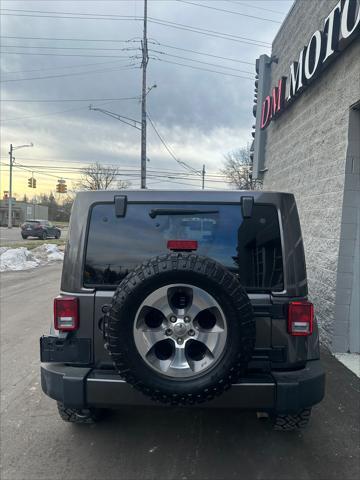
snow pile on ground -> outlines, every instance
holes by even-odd
[[[37,267],[39,263],[28,249],[24,247],[18,248],[10,248],[0,253],[0,270],[1,272],[10,270],[15,271],[21,270],[25,270]]]
[[[64,257],[64,253],[60,251],[57,245],[55,244],[44,244],[32,250],[32,254],[41,262],[62,261]]]
[[[37,247],[30,251],[26,247],[12,248],[0,247],[0,272],[26,270],[55,261],[62,261],[64,256],[63,252],[60,251],[57,245],[53,244],[44,244],[38,247]]]

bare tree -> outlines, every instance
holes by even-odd
[[[81,169],[81,176],[80,180],[76,184],[76,188],[82,190],[96,190],[121,189],[125,189],[130,186],[130,182],[122,180],[116,180],[120,170],[116,167],[105,166],[97,162]]]
[[[253,179],[252,174],[252,161],[250,157],[250,144],[245,147],[243,147],[228,153],[229,154],[224,155],[225,160],[224,167],[221,171],[232,185],[238,189],[243,190],[250,190],[261,189],[262,185],[261,181]]]

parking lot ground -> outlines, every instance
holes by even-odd
[[[114,412],[100,424],[76,426],[64,423],[57,417],[55,402],[42,395],[39,376],[39,335],[47,333],[52,311],[52,298],[58,293],[61,267],[58,263],[31,271],[6,273],[1,276],[1,470],[1,480],[121,480],[166,479],[307,480],[353,480],[360,477],[359,461],[360,383],[358,378],[326,351],[321,354],[327,374],[327,391],[325,400],[313,409],[313,417],[310,425],[305,431],[284,433],[272,431],[268,421],[258,421],[254,413],[231,410],[189,409],[160,407],[148,408],[127,408]]]
[[[33,242],[35,243],[39,240],[35,238],[23,239],[22,240],[20,227],[14,227],[10,229],[6,227],[0,227],[0,245],[8,245],[21,246],[26,243]],[[63,227],[61,230],[61,240],[67,240],[68,229]]]

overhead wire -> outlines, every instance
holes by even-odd
[[[0,98],[0,102],[9,102],[30,103],[51,103],[74,102],[83,102],[114,101],[137,100],[141,98],[138,96],[132,96],[134,97],[111,98],[92,98],[70,99],[6,99]]]
[[[252,75],[256,74],[254,72],[246,71],[239,69],[223,65],[206,62],[200,60],[194,59],[189,58],[171,54],[157,50],[149,49],[149,52],[157,53],[163,55],[169,56],[170,57],[193,62],[206,65],[213,66],[219,68],[230,69],[228,70],[236,71],[240,73],[246,73]]]
[[[12,16],[34,16],[38,17],[40,15],[33,15],[34,13],[41,14],[40,16],[47,18],[50,16],[55,16],[58,18],[92,19],[121,20],[130,20],[143,21],[142,17],[133,16],[129,15],[107,14],[75,12],[67,12],[51,11],[19,9],[0,8],[1,11],[10,12],[17,12],[16,14],[10,13],[4,13],[1,15]],[[282,23],[278,21],[253,15],[245,14],[240,12],[223,9],[217,7],[213,7],[186,0],[175,0],[176,2],[197,6],[214,10],[226,13],[230,13],[249,18],[276,23]]]
[[[78,111],[88,109],[88,108],[83,106],[81,107],[77,107],[69,109],[43,114],[33,116],[29,116],[6,119],[5,121],[0,120],[0,124],[6,124],[7,122],[14,121],[29,120],[31,119],[43,117],[55,115],[69,112]],[[103,105],[110,102],[103,102],[98,105]]]
[[[262,17],[260,17],[253,15],[246,14],[239,12],[220,8],[198,3],[187,0],[174,0],[180,3],[191,5],[195,6],[209,9],[226,13],[234,14],[245,17],[269,22],[278,24],[282,22],[279,21]]]
[[[286,15],[286,13],[260,6],[256,6],[252,4],[247,3],[240,0],[241,1],[233,0],[222,0],[224,1],[241,6],[245,6],[249,8],[260,10],[262,11],[266,11],[271,13],[275,13],[281,15]]]
[[[42,37],[22,36],[18,36],[0,35],[0,38],[27,40],[31,40],[64,41],[89,42],[93,43],[96,42],[119,43],[140,43],[141,39],[133,38],[125,40],[113,39],[91,38],[57,37]],[[236,35],[236,37],[240,39],[271,46],[271,43],[256,39],[250,38],[249,37]],[[186,24],[180,24],[173,22],[152,17],[149,18],[155,21],[167,22],[175,25],[186,26]],[[195,27],[189,26],[191,28],[202,28],[200,27]],[[223,32],[215,32],[221,34]],[[229,34],[223,33],[227,36]]]
[[[60,172],[56,175],[46,172],[40,170],[34,166],[26,165],[16,162],[12,167],[31,173],[35,173],[40,176],[49,177],[57,179],[63,179],[71,181],[77,180],[78,176],[69,178],[68,174],[74,175],[83,173],[83,168],[78,172],[68,172],[65,170]],[[180,184],[189,186],[200,187],[195,181],[195,178],[191,178],[180,176],[174,177],[168,174],[164,175],[149,173],[148,176],[151,182],[152,179],[156,180],[156,183],[164,183],[162,182]],[[140,171],[136,172],[125,172],[121,171],[116,173],[113,175],[120,177],[124,177],[135,180],[140,178]],[[230,183],[226,180],[222,181],[214,180],[207,178],[207,182],[214,183],[214,182],[224,184]],[[9,163],[1,162],[1,165],[9,167]],[[211,187],[207,186],[207,188],[214,189],[219,189],[216,187]],[[186,180],[184,181],[178,181],[180,180]]]
[[[185,24],[181,24],[169,21],[165,21],[153,18],[154,17],[148,17],[148,22],[177,29],[188,31],[200,34],[214,38],[219,38],[245,44],[263,48],[272,48],[270,43],[261,41],[249,39],[244,41],[244,37],[232,34],[210,30],[199,27],[193,27]]]
[[[40,56],[63,57],[75,57],[96,58],[132,58],[127,55],[107,55],[83,54],[59,53],[53,53],[31,52],[11,52],[1,51],[0,53],[2,54],[15,55],[27,55]]]
[[[194,69],[199,70],[215,73],[227,76],[250,80],[253,80],[253,77],[247,77],[234,74],[231,73],[218,71],[206,68],[198,67],[193,65],[189,65],[164,59],[155,57],[150,57],[151,59],[171,64],[175,65],[182,66]]]
[[[124,48],[120,48],[98,47],[69,47],[65,46],[65,47],[61,46],[61,47],[57,46],[31,45],[2,45],[2,48],[18,48],[33,49],[37,49],[68,50],[95,50],[108,51],[106,50],[115,51],[131,51],[142,50],[139,48],[130,47]]]
[[[178,23],[152,17],[148,17],[148,22],[179,29],[190,31],[201,34],[211,36],[217,38],[221,38],[264,48],[270,48],[270,43],[252,39],[248,39],[237,35],[220,32]],[[26,15],[18,13],[12,14],[6,13],[2,15],[25,16],[41,18],[54,18],[83,19],[106,20],[124,20],[125,16],[113,15],[102,15],[85,13],[83,17],[75,16],[80,14],[65,12],[50,12],[34,10],[6,9],[0,9],[3,10],[17,12],[23,12],[52,13],[55,15]],[[139,17],[126,16],[125,19],[130,20],[138,21],[143,19]],[[56,13],[63,15],[71,15],[69,16],[56,16]]]
[[[140,67],[139,64],[137,67],[136,63],[130,63],[130,64],[108,69],[101,69],[91,70],[80,72],[76,72],[60,74],[43,76],[37,77],[30,77],[26,78],[10,79],[0,80],[0,83],[19,82],[23,81],[40,80],[46,79],[61,78],[73,76],[78,76],[92,74],[110,72],[115,71],[136,69]]]
[[[158,130],[150,116],[149,112],[147,112],[147,118],[149,119],[150,123],[156,134],[165,148],[173,159],[180,165],[184,168],[198,174],[200,174],[200,172],[195,169],[187,164],[187,163],[177,158],[177,157],[172,151],[160,134]]]
[[[41,168],[53,170],[62,170],[66,171],[71,170],[81,171],[89,162],[80,161],[75,159],[66,159],[46,156],[46,161],[52,160],[57,163],[63,163],[67,165],[61,166],[62,165],[35,164],[27,165],[28,168]],[[186,172],[163,168],[156,168],[150,167],[146,170],[151,174],[162,174],[170,176],[193,176],[195,173],[198,179],[198,170]],[[132,165],[122,165],[111,163],[104,163],[104,167],[116,168],[120,168],[124,171],[135,173],[140,173],[140,168]],[[223,178],[227,178],[226,175],[220,172],[216,172],[206,171],[206,177]],[[35,157],[20,157],[17,159],[22,161],[27,160],[41,161],[43,160]],[[84,166],[72,167],[67,164],[79,163]],[[1,156],[2,159],[7,159],[9,156]]]
[[[192,53],[199,55],[206,56],[210,57],[224,60],[229,61],[251,65],[254,65],[254,62],[250,62],[232,58],[207,53],[203,52],[199,52],[191,49],[187,49],[158,42],[154,41],[148,41],[148,44],[152,44],[165,47],[171,49]]]
[[[55,66],[37,69],[24,70],[8,71],[3,70],[1,71],[1,75],[11,75],[36,72],[52,70],[58,70],[72,68],[79,68],[93,66],[99,66],[104,65],[115,64],[119,62],[115,60],[111,61],[103,62],[88,63],[84,64],[77,64],[62,66]]]
[[[0,35],[0,38],[17,39],[37,40],[64,41],[88,42],[104,42],[119,43],[123,43],[140,42],[140,40],[132,39],[121,40],[119,39],[110,39],[78,38],[70,37],[72,38],[66,37],[32,37],[28,36]]]

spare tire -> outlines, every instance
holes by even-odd
[[[176,404],[192,404],[210,400],[228,389],[241,375],[252,355],[256,335],[252,307],[248,296],[235,275],[220,264],[209,258],[190,253],[171,253],[166,255],[154,258],[139,266],[120,283],[115,293],[104,323],[105,346],[112,358],[115,366],[122,378],[146,395],[160,402]]]

